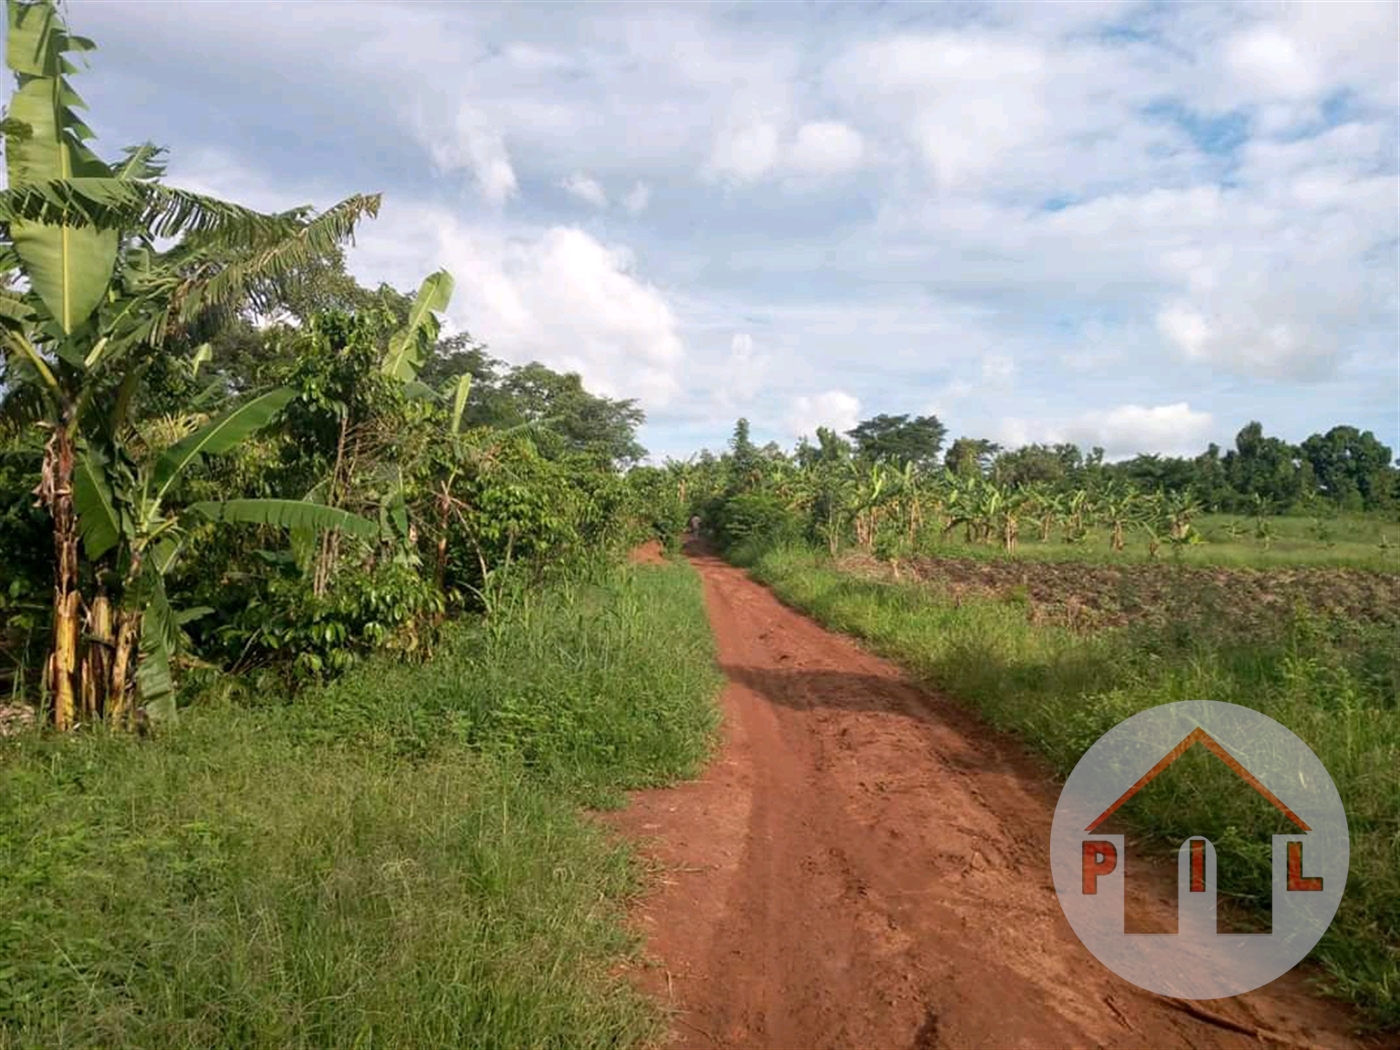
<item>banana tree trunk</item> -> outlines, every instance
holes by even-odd
[[[34,491],[54,522],[55,568],[53,606],[53,642],[47,665],[47,686],[52,702],[52,717],[55,728],[64,731],[73,728],[79,687],[79,644],[81,597],[78,588],[78,549],[79,537],[73,499],[74,447],[66,416],[55,429],[45,448],[40,486]]]
[[[80,681],[81,720],[88,723],[95,723],[101,715],[104,705],[103,691],[109,681],[114,645],[110,604],[106,595],[98,595],[91,603],[88,609],[86,625],[87,641],[82,654]]]
[[[131,695],[134,683],[133,673],[142,618],[142,613],[138,610],[123,609],[117,613],[117,626],[105,710],[106,719],[112,728],[130,728],[132,710]]]

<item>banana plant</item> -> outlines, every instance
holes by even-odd
[[[1099,495],[1096,504],[1099,521],[1110,529],[1110,546],[1113,551],[1120,552],[1125,548],[1125,529],[1137,521],[1144,508],[1140,494],[1131,488],[1111,482]]]
[[[133,692],[154,717],[173,711],[172,656],[178,644],[180,619],[169,603],[164,582],[193,533],[212,522],[243,523],[289,529],[338,528],[367,539],[379,534],[375,523],[343,511],[305,501],[278,499],[238,499],[197,502],[177,507],[180,482],[207,457],[228,454],[264,427],[293,399],[294,392],[283,388],[248,399],[160,451],[148,448],[145,455],[132,455],[140,445],[128,433],[107,449],[82,440],[76,454],[73,498],[83,549],[94,564],[113,554],[121,590],[114,617],[104,598],[93,601],[102,614],[89,620],[90,633],[101,654],[88,669],[106,671],[104,683],[98,674],[87,675],[82,696],[85,717],[104,717],[111,725],[124,726],[130,718]]]
[[[1066,493],[1064,497],[1063,510],[1065,529],[1064,539],[1066,543],[1080,543],[1085,539],[1087,532],[1084,522],[1085,517],[1091,512],[1092,498],[1088,491],[1081,488]]]
[[[1027,514],[1035,519],[1039,535],[1039,542],[1044,543],[1048,542],[1055,523],[1060,514],[1060,501],[1056,492],[1043,482],[1037,482],[1026,488],[1028,499]]]
[[[425,363],[440,334],[440,323],[435,315],[446,310],[454,289],[454,280],[448,271],[440,270],[424,279],[410,307],[407,323],[390,337],[388,349],[381,366],[383,372],[400,380],[413,392],[421,396],[434,397],[436,393],[418,381],[418,373]]]
[[[347,240],[361,217],[378,214],[378,196],[356,196],[315,217],[305,207],[274,216],[160,184],[159,150],[149,145],[129,149],[124,160],[110,167],[89,148],[92,133],[77,114],[84,104],[67,79],[76,68],[66,55],[94,50],[92,42],[69,32],[53,1],[7,0],[7,66],[18,79],[4,124],[8,183],[0,199],[0,337],[8,360],[6,400],[29,406],[30,423],[48,435],[36,495],[53,520],[54,552],[53,638],[45,675],[55,727],[71,728],[77,698],[107,693],[108,663],[102,644],[81,651],[80,534],[84,526],[75,503],[76,473],[84,461],[97,464],[104,442],[100,432],[122,432],[146,366],[165,347],[168,336],[210,310],[233,308],[256,298],[281,276]],[[106,609],[100,601],[87,612],[100,637]],[[90,655],[95,682],[83,692],[81,663]],[[156,251],[158,240],[179,238],[172,249]],[[101,506],[89,503],[87,514],[102,514]]]
[[[1033,506],[1031,496],[1021,488],[1011,488],[1006,490],[994,492],[993,523],[1001,539],[1003,550],[1014,555],[1018,543],[1020,521],[1027,508]]]
[[[1197,537],[1192,525],[1193,519],[1201,513],[1201,505],[1189,491],[1172,491],[1163,497],[1163,508],[1166,515],[1170,540],[1177,544],[1190,543]]]
[[[386,352],[379,363],[379,372],[401,384],[405,396],[420,401],[443,401],[447,397],[418,380],[418,376],[440,334],[440,323],[436,315],[447,308],[454,287],[453,277],[442,269],[425,278],[410,306],[407,323],[389,335]],[[330,475],[319,488],[319,502],[337,508],[352,496],[353,456],[349,455],[353,435],[375,424],[376,419],[351,409],[348,389],[335,403],[340,425]],[[401,464],[381,463],[381,483],[387,475],[390,484],[379,486],[378,505],[385,523],[403,521],[398,533],[403,541],[395,552],[395,559],[410,560],[416,557],[407,511]],[[321,598],[327,591],[341,551],[341,534],[332,528],[321,533],[312,576],[314,594]],[[470,385],[470,375],[460,378],[457,388],[459,396],[453,405],[454,429],[460,422]]]

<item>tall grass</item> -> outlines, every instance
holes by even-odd
[[[1312,955],[1330,975],[1330,990],[1362,1006],[1378,1026],[1400,1030],[1400,630],[1320,623],[1301,609],[1290,619],[1235,621],[1201,612],[1219,606],[1186,590],[1172,596],[1156,622],[1087,634],[1029,623],[1024,597],[950,601],[930,587],[858,578],[839,572],[824,558],[802,548],[742,551],[737,557],[784,601],[811,614],[823,624],[866,640],[925,681],[976,707],[997,727],[1017,731],[1066,775],[1099,736],[1124,718],[1154,705],[1186,699],[1225,700],[1264,712],[1288,727],[1310,746],[1330,771],[1346,807],[1352,839],[1350,876],[1337,918]],[[1233,858],[1243,905],[1265,908],[1271,895],[1266,813],[1252,807],[1248,793],[1233,792],[1223,763],[1208,763],[1176,789],[1145,792],[1133,822],[1167,854],[1172,856],[1185,837],[1205,834]]]
[[[96,734],[78,739],[13,738],[0,745],[0,1046],[321,1047],[622,1047],[639,1045],[659,1033],[657,1012],[616,973],[636,945],[620,920],[640,875],[634,859],[580,814],[579,804],[689,774],[704,758],[715,726],[718,677],[696,577],[685,567],[613,570],[518,601],[493,624],[456,627],[439,658],[418,667],[375,662],[293,705],[213,703],[191,710],[175,729],[147,742]]]

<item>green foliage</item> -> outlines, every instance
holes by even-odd
[[[680,497],[679,489],[665,469],[647,467],[635,467],[626,475],[629,494],[639,509],[643,509],[651,536],[660,541],[667,550],[673,552],[679,549],[680,537],[686,528],[690,514],[690,508]]]
[[[881,414],[863,421],[848,433],[859,455],[874,462],[891,464],[901,467],[909,463],[924,471],[934,468],[947,429],[935,416],[920,416],[912,419],[907,415],[892,416],[887,414]]]
[[[0,565],[4,566],[6,580],[23,581],[27,589],[35,593],[45,590],[51,585],[51,531],[47,516],[36,504],[32,491],[38,479],[42,457],[40,449],[21,447],[0,450]]]
[[[799,521],[782,501],[772,495],[764,493],[748,493],[735,496],[720,505],[715,521],[716,534],[723,548],[733,548],[745,543],[771,541],[798,534],[801,526]]]
[[[276,576],[245,602],[224,612],[232,621],[215,629],[209,641],[234,669],[245,672],[269,667],[285,678],[279,685],[293,687],[345,672],[373,651],[383,649],[419,657],[430,654],[434,635],[428,623],[445,609],[445,598],[432,582],[408,567],[383,562],[367,572],[346,571],[323,598],[314,594],[308,581],[300,576]]]

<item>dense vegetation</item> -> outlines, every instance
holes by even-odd
[[[846,438],[820,427],[815,445],[803,439],[790,455],[773,443],[760,449],[751,441],[747,420],[738,420],[728,451],[667,464],[687,502],[701,513],[714,535],[728,546],[757,535],[799,537],[836,551],[849,544],[887,560],[951,547],[1025,554],[1030,543],[1039,557],[1140,556],[1155,560],[1165,552],[1196,561],[1247,559],[1261,564],[1301,559],[1400,567],[1395,547],[1400,540],[1397,472],[1390,449],[1350,427],[1336,427],[1294,449],[1273,438],[1261,438],[1257,422],[1241,430],[1236,449],[1221,457],[1215,448],[1193,461],[1144,456],[1108,465],[1097,448],[1086,458],[1072,445],[999,451],[991,443],[959,438],[937,462],[944,430],[935,418],[880,415],[862,423]],[[1342,448],[1327,488],[1319,488],[1305,451],[1325,448]]]
[[[619,974],[633,943],[620,919],[641,870],[579,807],[616,803],[622,790],[691,775],[712,744],[717,674],[695,575],[682,565],[623,568],[620,555],[644,538],[674,544],[684,523],[682,502],[662,471],[638,466],[640,410],[536,363],[507,367],[464,333],[444,337],[438,319],[453,291],[448,273],[429,274],[415,295],[362,287],[346,272],[342,245],[380,206],[376,196],[270,216],[164,185],[160,150],[144,144],[110,165],[96,156],[68,76],[92,43],[69,33],[53,3],[10,2],[7,60],[18,81],[4,124],[8,184],[0,199],[0,684],[0,1046],[632,1046],[657,1033],[658,1013]]]
[[[39,696],[60,729],[101,719],[116,727],[172,712],[179,687],[199,689],[216,671],[236,671],[262,690],[269,674],[289,686],[344,670],[362,655],[382,647],[425,655],[445,615],[491,608],[512,576],[537,579],[588,554],[616,550],[654,530],[674,537],[682,511],[648,468],[622,473],[644,454],[634,437],[643,415],[633,402],[595,397],[578,380],[535,363],[507,369],[465,334],[441,339],[437,315],[450,301],[453,279],[442,271],[426,278],[416,296],[361,288],[345,271],[340,247],[379,206],[378,197],[356,196],[325,211],[267,215],[165,186],[158,148],[143,144],[110,165],[91,151],[66,56],[93,46],[67,31],[51,4],[11,3],[8,57],[19,82],[5,123],[8,187],[0,198],[0,326],[6,343],[0,382],[0,553],[5,559],[3,666],[12,692]]]

